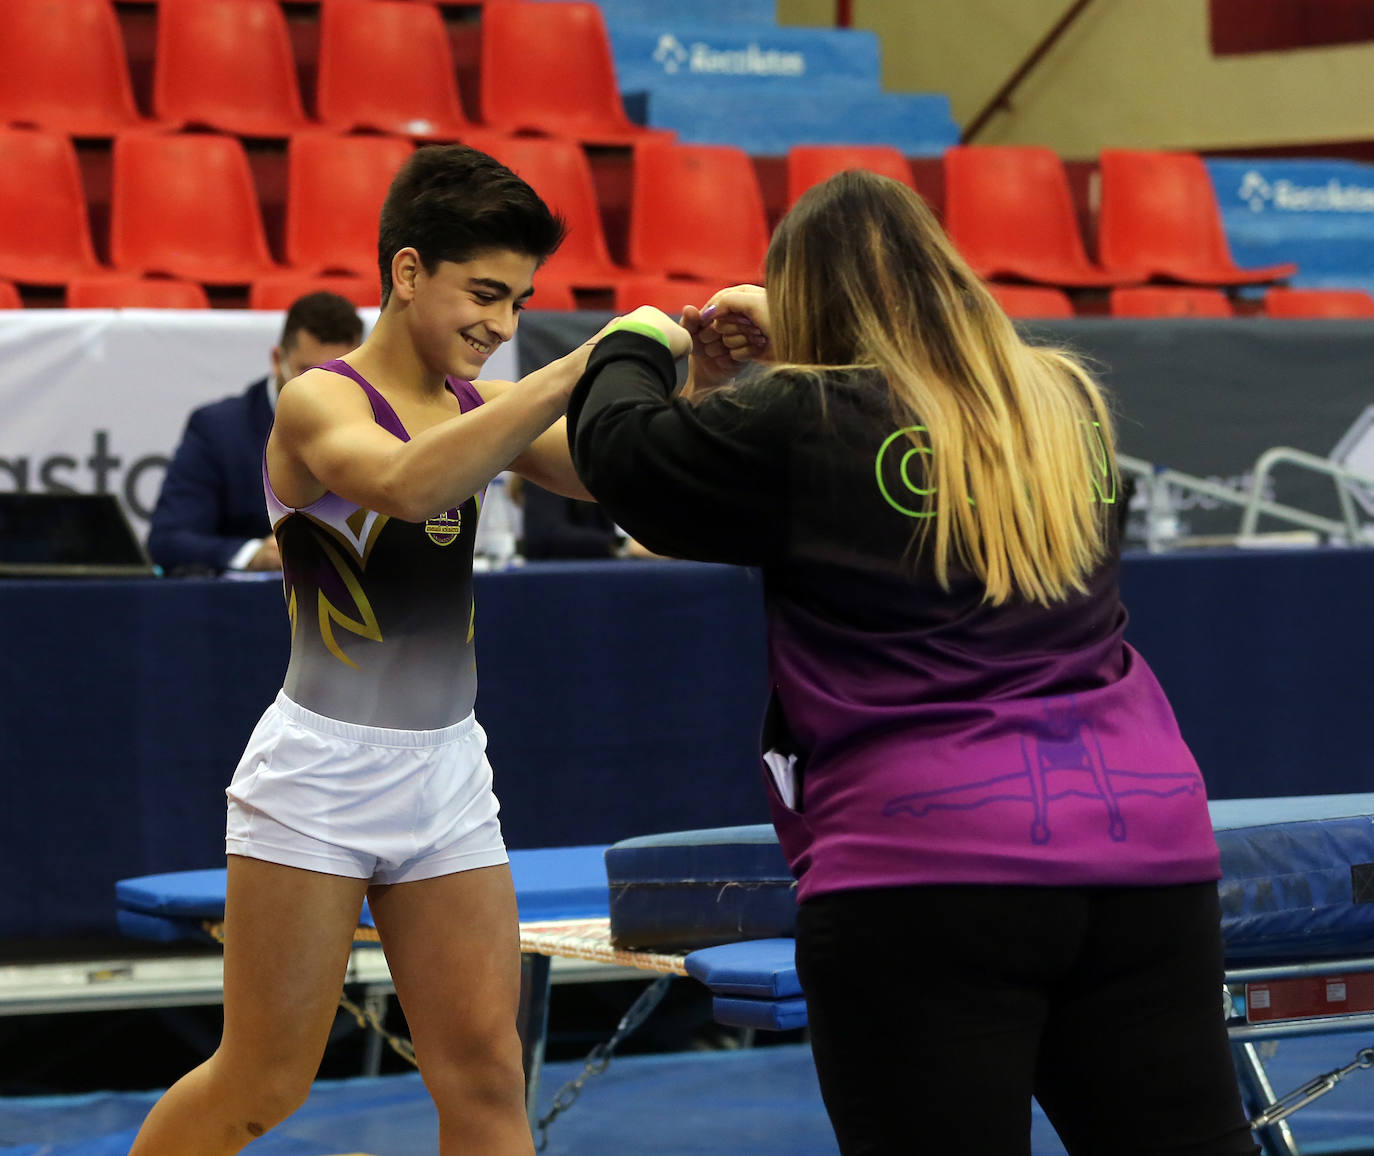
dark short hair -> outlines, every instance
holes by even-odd
[[[457,144],[420,147],[410,156],[393,180],[380,214],[378,253],[383,306],[388,302],[392,287],[391,265],[394,255],[406,246],[415,248],[426,271],[432,274],[443,261],[463,262],[490,250],[508,250],[530,256],[541,265],[561,244],[567,227],[525,181],[495,159],[475,149]]]
[[[326,291],[317,291],[298,298],[289,308],[285,318],[280,343],[282,349],[290,349],[300,331],[304,330],[324,344],[359,344],[362,338],[363,324],[354,304],[340,295]]]

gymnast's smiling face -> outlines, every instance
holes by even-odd
[[[429,271],[412,248],[397,254],[395,291],[408,304],[409,328],[417,351],[428,369],[466,380],[475,379],[497,348],[514,337],[520,313],[533,292],[533,279],[537,264],[535,257],[506,249],[485,250],[464,261],[441,260]]]

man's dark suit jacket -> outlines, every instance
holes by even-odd
[[[151,521],[148,543],[149,554],[168,574],[180,569],[223,571],[247,540],[265,538],[270,532],[262,484],[262,453],[274,418],[264,377],[241,394],[202,406],[191,413],[180,443],[169,466]]]

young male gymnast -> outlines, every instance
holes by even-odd
[[[1030,1156],[1031,1095],[1037,1096],[1072,1156],[1232,1156],[1256,1151],[1240,1102],[1218,1001],[1223,972],[1216,878],[1221,874],[1201,777],[1155,676],[1122,637],[1127,619],[1118,593],[1120,493],[1110,416],[1098,384],[1067,354],[1026,345],[915,193],[897,181],[852,171],[807,191],[779,226],[767,255],[766,286],[728,289],[679,324],[639,310],[640,332],[609,333],[595,349],[567,412],[575,462],[589,488],[620,526],[660,554],[762,567],[774,691],[764,728],[773,822],[800,886],[796,952],[822,1093],[844,1156]],[[733,361],[768,351],[775,366],[727,390]],[[693,398],[674,397],[674,361],[691,347]]]
[[[380,216],[379,253],[383,306],[377,326],[358,350],[299,376],[283,389],[263,465],[265,494],[282,560],[293,646],[283,688],[254,730],[228,791],[223,1039],[214,1055],[175,1084],[151,1110],[130,1156],[218,1156],[235,1153],[303,1103],[318,1068],[335,1013],[362,901],[366,895],[413,1038],[421,1075],[438,1109],[441,1156],[531,1154],[516,1017],[519,981],[518,917],[482,730],[475,718],[473,539],[483,486],[506,467],[564,495],[588,497],[572,470],[561,415],[589,352],[586,345],[516,383],[471,382],[498,346],[512,337],[538,267],[563,239],[563,225],[525,183],[488,156],[460,145],[419,149],[395,177]]]

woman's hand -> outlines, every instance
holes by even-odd
[[[705,393],[731,382],[744,364],[751,360],[767,360],[771,346],[768,334],[768,307],[764,290],[757,286],[737,286],[719,291],[700,309],[689,305],[684,311],[681,324],[692,335],[692,352],[687,383],[682,393],[686,396]]]
[[[766,292],[762,287],[754,285],[742,285],[719,290],[708,302],[702,313],[703,319],[708,321],[733,359],[738,362],[771,360],[771,323]]]

